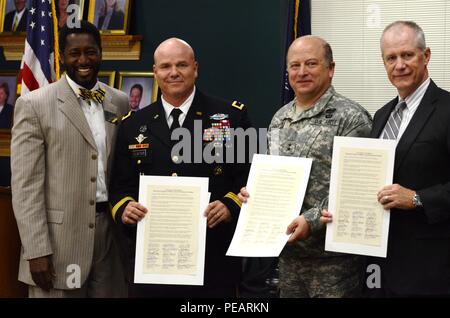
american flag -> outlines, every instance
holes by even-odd
[[[55,80],[54,61],[54,49],[53,22],[51,6],[51,0],[29,0],[27,10],[29,10],[26,35],[24,55],[21,64],[21,95],[47,85]]]
[[[296,38],[305,35],[311,34],[311,0],[289,0],[289,7],[287,23],[285,49],[286,55],[289,47]],[[294,93],[292,89],[289,84],[289,81],[287,71],[284,72],[282,91],[281,94],[281,105],[284,105],[290,101],[294,98]]]

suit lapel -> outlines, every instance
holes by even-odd
[[[182,127],[187,128],[190,132],[192,137],[194,137],[194,124],[195,120],[203,120],[207,117],[205,113],[205,111],[202,106],[203,104],[201,101],[201,94],[197,91],[195,95],[191,106],[183,123]],[[204,128],[204,122],[202,122],[202,126],[204,130],[205,126]]]
[[[78,100],[73,91],[70,87],[64,76],[60,81],[60,87],[58,90],[58,108],[77,129],[88,143],[95,149],[97,149],[95,142],[93,138],[92,133],[80,105]]]
[[[115,114],[116,117],[118,113],[118,109],[117,106],[112,103],[112,101],[111,94],[108,94],[108,90],[104,87],[102,87],[106,90],[105,99],[103,103],[103,107],[105,115],[105,117],[106,141],[107,157],[109,157],[112,146],[112,141],[116,127],[117,123],[112,123],[107,120],[106,112],[107,113]]]
[[[379,120],[374,121],[372,130],[371,131],[371,138],[378,138],[382,132],[391,113],[393,109],[397,103],[398,98],[396,98],[391,101],[384,107],[381,109],[379,115],[378,113],[379,119]]]
[[[155,109],[154,112],[150,112],[151,120],[150,130],[152,135],[157,138],[169,147],[173,147],[170,138],[170,134],[168,125],[166,120],[165,113],[161,100],[159,100],[156,105],[154,105]],[[154,106],[149,106],[152,107]]]
[[[401,165],[405,157],[412,145],[415,141],[426,123],[436,107],[434,102],[437,98],[437,87],[432,80],[423,98],[409,124],[399,141],[396,150],[396,157],[394,171],[397,171]]]

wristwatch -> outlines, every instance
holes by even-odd
[[[420,196],[416,193],[413,195],[412,202],[415,208],[423,207],[423,206]]]

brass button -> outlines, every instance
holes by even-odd
[[[137,164],[141,164],[141,162],[143,161],[139,160],[138,159]]]
[[[213,169],[213,173],[216,177],[217,176],[221,175],[223,171],[221,166],[218,166]]]
[[[94,200],[90,200],[89,203],[91,206],[95,205],[95,201]]]
[[[175,177],[179,175],[175,172],[173,172],[171,176]]]
[[[96,177],[91,177],[90,181],[91,179],[91,182],[96,182]]]
[[[89,226],[90,229],[92,229],[96,226],[92,223],[90,223]]]
[[[91,158],[93,159],[91,160],[97,160],[97,154],[93,154]]]
[[[175,163],[177,163],[179,159],[179,157],[175,155],[172,157],[172,161]]]

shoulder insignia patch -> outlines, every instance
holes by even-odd
[[[122,117],[122,121],[123,121],[128,118],[131,117],[131,116],[133,112],[133,111],[130,110],[127,114]]]
[[[233,101],[233,104],[232,102],[231,106],[236,108],[240,110],[242,110],[243,109],[245,105],[237,101]]]

